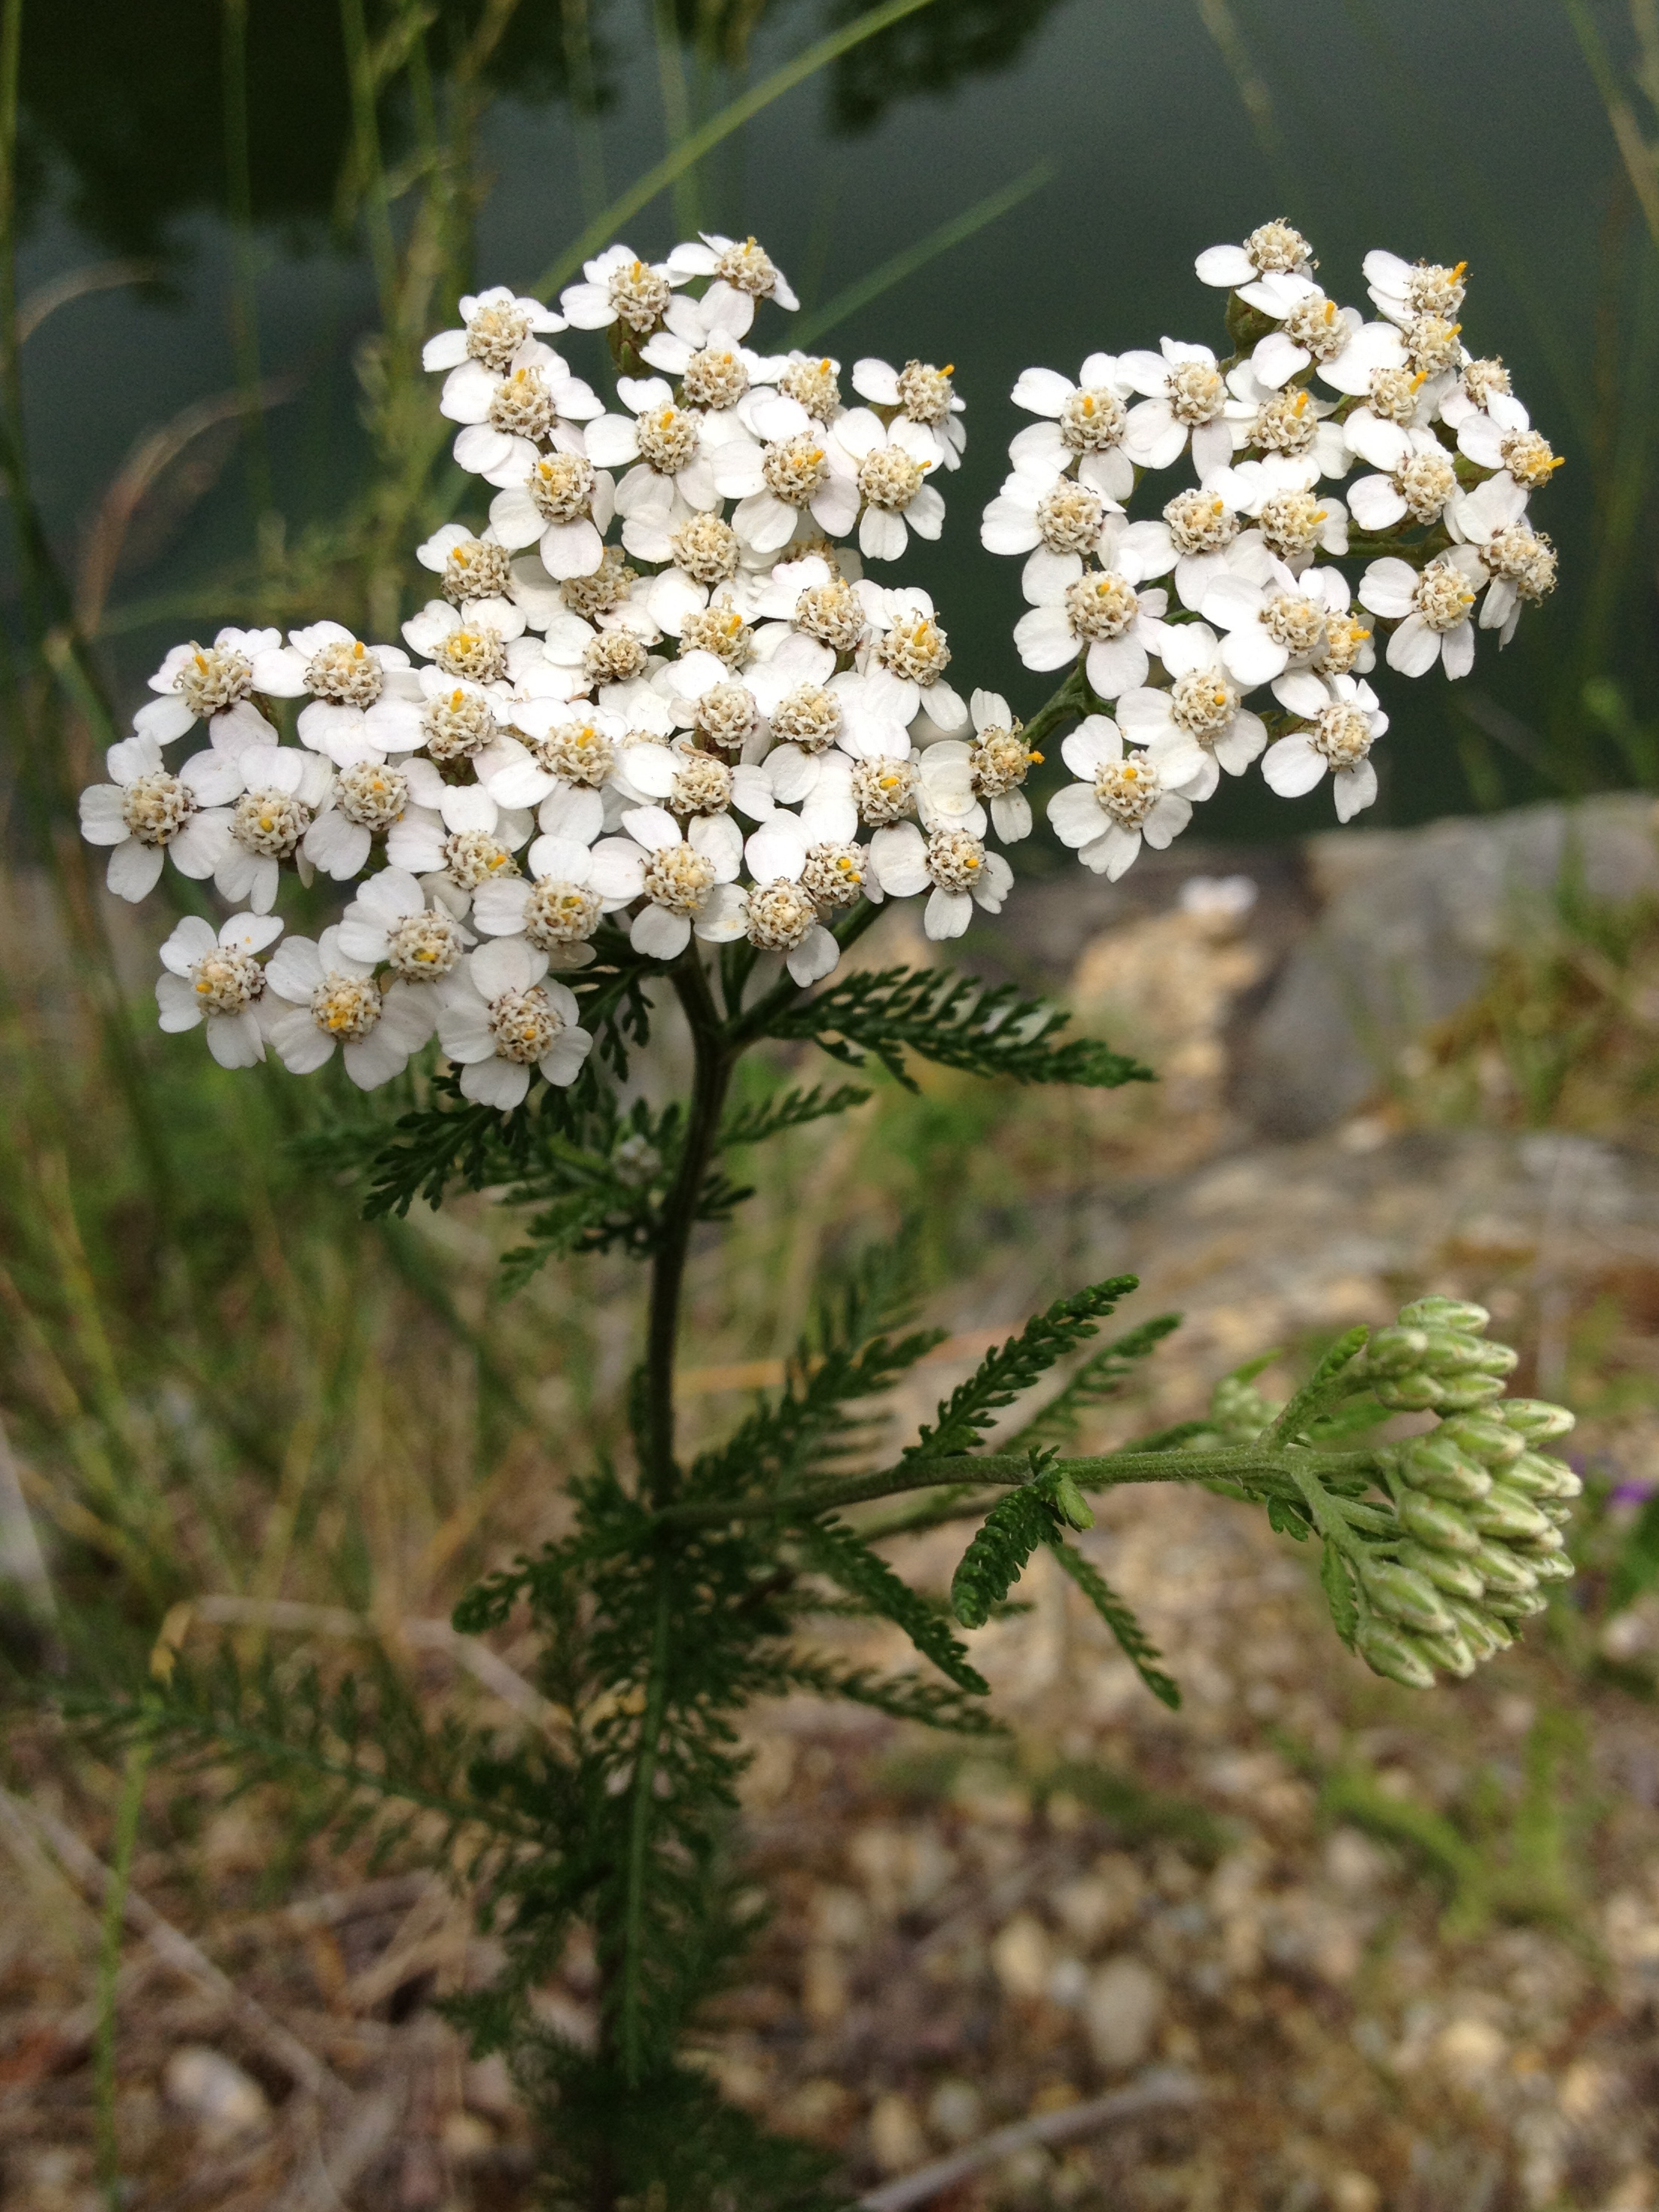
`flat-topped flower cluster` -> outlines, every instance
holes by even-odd
[[[392,644],[325,621],[291,631],[229,629],[174,648],[82,810],[84,835],[110,849],[109,887],[134,901],[153,890],[167,860],[239,909],[221,930],[186,920],[162,947],[161,1026],[204,1028],[216,1059],[315,1070],[339,1048],[354,1082],[383,1084],[435,1034],[470,1098],[509,1109],[533,1075],[568,1085],[587,1054],[580,979],[608,916],[641,957],[672,963],[693,943],[746,942],[807,988],[838,963],[836,926],[863,902],[924,896],[927,933],[946,939],[1004,902],[1013,878],[1002,851],[1032,830],[1025,781],[1042,757],[1003,696],[952,685],[951,644],[927,592],[865,574],[943,529],[942,480],[961,460],[963,412],[950,367],[823,357],[750,349],[757,307],[796,306],[785,278],[757,243],[708,235],[648,264],[619,244],[591,262],[554,309],[501,288],[460,301],[460,324],[427,343],[459,465],[489,488],[488,521],[447,524],[416,550],[434,592]],[[1027,612],[1014,634],[1026,666],[1068,673],[1042,720],[1078,719],[1060,750],[1077,779],[1050,801],[1049,819],[1088,866],[1115,875],[1259,755],[1273,790],[1299,794],[1331,769],[1343,819],[1376,795],[1370,748],[1388,725],[1369,683],[1379,627],[1401,672],[1468,669],[1477,623],[1510,635],[1522,602],[1551,588],[1555,556],[1524,514],[1556,465],[1495,361],[1472,361],[1458,336],[1463,271],[1367,259],[1376,319],[1326,300],[1301,237],[1279,222],[1199,257],[1200,276],[1229,289],[1234,360],[1165,338],[1160,352],[1090,356],[1077,382],[1034,368],[1012,394],[1038,420],[1013,440],[1012,472],[981,527],[990,550],[1023,555]],[[273,913],[284,870],[359,886],[319,940],[289,937]],[[610,407],[548,342],[565,330],[605,333],[615,375]],[[1197,479],[1149,520],[1128,519],[1133,495],[1189,452]],[[1353,526],[1370,534],[1357,595],[1337,567]],[[1344,501],[1322,487],[1366,465]]]

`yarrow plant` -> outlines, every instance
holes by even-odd
[[[1148,1073],[1042,1004],[935,967],[838,969],[885,902],[919,899],[927,938],[953,939],[1012,892],[1009,850],[1033,831],[1029,784],[1054,736],[1066,769],[1048,819],[1085,866],[1115,878],[1253,763],[1286,797],[1330,776],[1340,819],[1372,803],[1386,717],[1370,676],[1467,673],[1480,628],[1500,635],[1553,586],[1555,556],[1527,511],[1558,464],[1495,362],[1462,346],[1465,270],[1367,257],[1371,314],[1327,297],[1306,240],[1279,222],[1199,256],[1199,278],[1226,293],[1227,355],[1183,340],[1021,374],[1010,475],[981,523],[987,549],[1021,558],[1020,660],[1060,680],[1024,719],[1000,693],[964,687],[933,599],[894,576],[912,535],[938,538],[965,437],[953,368],[755,349],[757,315],[796,302],[758,243],[708,235],[653,263],[614,245],[551,307],[501,288],[469,297],[424,351],[473,496],[414,551],[432,593],[391,642],[329,620],[176,646],[82,811],[118,896],[142,900],[173,866],[234,909],[219,927],[190,913],[161,947],[162,1029],[200,1029],[219,1063],[315,1073],[338,1055],[349,1083],[393,1102],[329,1127],[317,1157],[365,1168],[373,1212],[490,1187],[528,1211],[515,1279],[560,1252],[622,1249],[649,1265],[645,1347],[629,1401],[634,1466],[573,1479],[571,1532],[468,1595],[455,1623],[477,1634],[526,1611],[541,1638],[538,1683],[560,1725],[527,1745],[423,1723],[392,1684],[292,1685],[177,1666],[143,1704],[143,1727],[313,1780],[308,1802],[436,1814],[507,1947],[500,1979],[456,2004],[478,2051],[505,2050],[541,2117],[553,2201],[592,2207],[843,2204],[815,2155],[725,2107],[684,2043],[750,1925],[726,1842],[743,1763],[732,1723],[755,1697],[802,1689],[969,1734],[994,1727],[968,1646],[1040,1547],[1079,1585],[1154,1695],[1179,1702],[1155,1650],[1081,1547],[1090,1490],[1139,1480],[1204,1482],[1317,1546],[1336,1632],[1377,1672],[1419,1688],[1490,1657],[1571,1570],[1560,1530],[1577,1478],[1536,1448],[1571,1425],[1560,1408],[1504,1395],[1516,1354],[1487,1340],[1481,1309],[1432,1297],[1338,1342],[1287,1406],[1269,1406],[1244,1370],[1219,1385],[1210,1416],[1102,1456],[1065,1455],[1080,1418],[1176,1325],[1168,1316],[1093,1346],[1133,1278],[1066,1296],[989,1355],[896,1458],[881,1449],[868,1408],[937,1339],[903,1327],[903,1267],[879,1255],[823,1300],[783,1387],[721,1444],[686,1459],[672,1384],[688,1249],[742,1200],[732,1156],[868,1097],[853,1083],[731,1103],[733,1068],[754,1048],[806,1045],[909,1083],[913,1057],[1012,1082],[1117,1085]],[[811,1650],[803,1626],[826,1609],[897,1622],[932,1672],[884,1677]],[[591,2049],[539,2023],[530,1998],[581,1926],[600,1961],[600,2026]],[[871,1534],[977,1519],[945,1611],[902,1580]],[[653,1101],[635,1058],[672,1005],[692,1048],[688,1095]],[[316,938],[283,933],[287,878],[341,885],[342,908]],[[611,371],[607,399],[552,344],[586,331]],[[895,1497],[910,1501],[876,1525],[855,1509]],[[1004,1419],[1060,1367],[1059,1389]]]

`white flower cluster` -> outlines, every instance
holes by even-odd
[[[1076,780],[1049,804],[1055,833],[1092,869],[1118,877],[1146,842],[1163,848],[1190,822],[1192,806],[1260,757],[1266,782],[1281,797],[1304,795],[1330,770],[1338,817],[1347,821],[1377,795],[1371,749],[1389,726],[1370,683],[1378,629],[1387,633],[1386,665],[1404,676],[1468,673],[1479,627],[1511,637],[1522,605],[1553,589],[1557,556],[1526,519],[1528,501],[1561,465],[1516,397],[1501,361],[1472,357],[1461,340],[1466,268],[1413,264],[1374,251],[1363,264],[1375,314],[1337,304],[1321,289],[1309,242],[1285,222],[1197,257],[1200,280],[1227,291],[1233,358],[1165,337],[1158,350],[1091,355],[1075,382],[1042,367],[1024,373],[1012,396],[1036,421],[1011,443],[1012,471],[981,522],[988,550],[1023,556],[1026,612],[1013,633],[1022,661],[1035,671],[1081,668],[1094,705],[1060,749]],[[1162,501],[1155,518],[1130,520],[1131,497],[1188,453],[1194,481]],[[1355,590],[1335,562],[1350,554],[1366,557]],[[1273,702],[1246,703],[1264,685]]]
[[[385,1083],[434,1034],[470,1099],[510,1109],[543,1078],[572,1083],[592,1043],[571,986],[607,916],[643,957],[671,962],[693,942],[746,942],[809,987],[838,963],[835,921],[860,902],[924,896],[927,933],[949,939],[1003,902],[1013,878],[1000,851],[1032,829],[1024,780],[1040,757],[1003,697],[951,687],[950,645],[927,592],[865,574],[943,527],[939,477],[957,467],[965,440],[950,367],[857,361],[848,405],[835,359],[749,348],[757,304],[796,305],[784,276],[756,241],[705,236],[653,264],[613,246],[550,308],[501,288],[461,300],[461,325],[427,343],[460,468],[491,486],[487,526],[445,526],[417,550],[435,592],[390,644],[325,621],[289,632],[228,629],[168,652],[103,782],[82,795],[82,833],[109,849],[110,889],[135,902],[155,887],[167,858],[239,909],[222,930],[187,920],[162,948],[161,1026],[204,1026],[215,1058],[240,1066],[273,1049],[296,1073],[341,1054],[355,1083]],[[1013,396],[1040,419],[1013,441],[1014,470],[983,525],[992,550],[1024,554],[1029,612],[1015,634],[1027,666],[1077,672],[1060,708],[1085,715],[1061,750],[1078,778],[1049,807],[1060,838],[1111,875],[1185,826],[1194,803],[1260,755],[1275,790],[1303,792],[1331,766],[1344,818],[1375,793],[1369,749],[1387,724],[1367,684],[1372,640],[1337,568],[1349,518],[1401,547],[1365,570],[1359,604],[1395,627],[1387,657],[1407,672],[1468,666],[1473,611],[1508,635],[1521,599],[1548,589],[1553,556],[1522,520],[1528,494],[1555,465],[1493,362],[1469,362],[1456,337],[1462,272],[1367,261],[1382,322],[1325,303],[1297,234],[1273,225],[1200,260],[1257,343],[1234,364],[1166,339],[1161,353],[1090,357],[1079,384],[1031,369]],[[281,936],[273,912],[283,870],[361,884],[319,940]],[[566,329],[606,333],[619,404],[611,410],[546,341]],[[1147,522],[1127,517],[1137,482],[1191,449],[1200,480]],[[1374,466],[1343,503],[1314,488],[1359,458]],[[1279,708],[1249,712],[1245,694],[1267,682]],[[172,768],[166,750],[194,732],[206,742]]]

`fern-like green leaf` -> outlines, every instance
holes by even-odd
[[[1022,999],[1014,985],[988,986],[978,979],[931,969],[895,969],[857,971],[813,996],[781,1010],[769,1024],[769,1035],[812,1041],[847,1065],[860,1066],[872,1054],[900,1084],[916,1088],[904,1065],[907,1053],[984,1077],[1005,1076],[1019,1082],[1109,1087],[1152,1079],[1151,1071],[1097,1040],[1084,1037],[1057,1041],[1070,1016],[1048,1000]]]
[[[892,1717],[966,1735],[993,1736],[1006,1733],[1003,1725],[976,1700],[949,1686],[928,1682],[915,1675],[884,1676],[869,1668],[843,1668],[826,1661],[801,1657],[787,1660],[781,1672],[785,1684],[831,1699],[844,1699],[869,1706]]]
[[[799,1542],[808,1564],[902,1629],[916,1649],[961,1689],[973,1695],[988,1695],[988,1684],[969,1662],[966,1650],[951,1631],[947,1620],[898,1576],[886,1562],[844,1523],[831,1520],[811,1524],[799,1533]]]
[[[951,1588],[952,1609],[957,1620],[968,1629],[983,1626],[994,1607],[1005,1599],[1038,1546],[1048,1542],[1059,1532],[1057,1510],[1036,1484],[1013,1490],[996,1504],[973,1539],[957,1569]]]
[[[951,1456],[972,1450],[995,1414],[1041,1378],[1054,1364],[1097,1332],[1098,1319],[1112,1311],[1119,1301],[1138,1287],[1138,1278],[1122,1275],[1058,1300],[1043,1313],[1033,1317],[1021,1332],[987,1354],[975,1371],[939,1407],[936,1425],[921,1429],[918,1439],[904,1454],[905,1458]]]
[[[1097,1349],[1077,1369],[1054,1396],[1001,1448],[1019,1451],[1040,1444],[1059,1445],[1072,1439],[1087,1411],[1118,1393],[1136,1362],[1146,1357],[1181,1324],[1181,1315],[1167,1314],[1155,1317]]]
[[[1179,1687],[1158,1664],[1161,1654],[1143,1629],[1131,1607],[1119,1597],[1090,1559],[1056,1533],[1048,1539],[1050,1547],[1064,1571],[1085,1595],[1147,1688],[1169,1708],[1179,1709],[1182,1700]]]
[[[804,1126],[823,1118],[837,1115],[866,1102],[872,1094],[866,1089],[848,1084],[826,1091],[819,1085],[805,1091],[793,1089],[763,1100],[733,1108],[720,1127],[719,1143],[720,1149],[757,1144],[783,1131]]]

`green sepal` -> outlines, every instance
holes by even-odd
[[[1336,1632],[1342,1643],[1353,1649],[1358,1619],[1349,1565],[1340,1546],[1328,1537],[1323,1542],[1320,1578]]]

